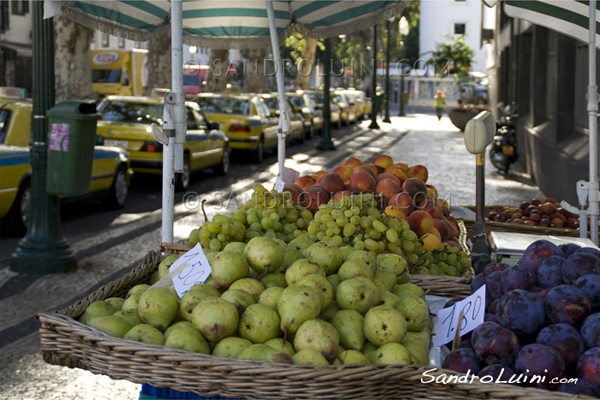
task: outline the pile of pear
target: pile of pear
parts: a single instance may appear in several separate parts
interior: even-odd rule
[[[275,238],[255,237],[247,243],[231,242],[222,251],[209,253],[207,257],[211,265],[211,274],[206,282],[194,284],[180,299],[173,286],[157,287],[150,286],[167,274],[169,267],[179,256],[175,254],[164,259],[148,283],[133,286],[124,298],[115,297],[93,302],[80,317],[79,321],[115,337],[187,351],[234,359],[317,366],[352,364],[428,365],[432,324],[423,289],[409,282],[408,264],[403,257],[394,253],[380,254],[363,250],[343,250],[335,246],[298,237],[288,244]]]

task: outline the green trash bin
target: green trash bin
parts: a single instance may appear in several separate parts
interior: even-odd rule
[[[47,111],[49,132],[48,143],[47,176],[47,191],[50,195],[71,197],[85,194],[89,192],[96,134],[96,126],[99,116],[96,112],[96,102],[91,100],[72,100],[58,103]]]

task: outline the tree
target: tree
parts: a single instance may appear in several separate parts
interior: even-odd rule
[[[225,49],[210,49],[209,68],[207,78],[207,83],[204,89],[205,92],[220,92],[225,90],[228,82],[229,50]]]
[[[251,49],[246,52],[247,59],[246,68],[244,68],[244,80],[243,91],[248,92],[259,92],[263,90],[265,86],[265,78],[264,61],[268,51],[264,48],[257,48],[255,49]]]
[[[435,72],[443,76],[447,76],[452,75],[456,76],[458,80],[463,81],[468,77],[474,55],[473,49],[465,43],[465,37],[461,36],[454,39],[451,35],[447,35],[448,41],[437,45],[436,50],[431,53],[432,55],[431,59],[427,61],[427,65],[431,65],[435,67]]]
[[[149,47],[147,56],[148,72],[148,80],[147,85],[144,89],[144,94],[149,96],[154,88],[171,88],[171,40],[170,29],[163,34],[149,42]]]
[[[309,86],[310,76],[314,69],[317,48],[324,49],[323,44],[315,38],[309,37],[306,38],[300,34],[296,33],[288,37],[284,44],[284,49],[282,52],[282,58],[290,57],[294,62],[298,69],[297,76],[301,89],[307,89]]]
[[[69,99],[85,99],[96,98],[97,96],[92,87],[90,45],[93,31],[65,17],[63,12],[54,17],[55,45],[55,97],[57,102]]]

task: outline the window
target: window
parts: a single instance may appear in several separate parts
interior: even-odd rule
[[[8,30],[9,28],[9,3],[7,2],[0,2],[0,30]]]
[[[125,46],[125,41],[123,37],[119,36],[118,39],[118,47],[120,48],[124,48]]]
[[[13,0],[12,2],[11,0],[12,10],[12,14],[17,15],[24,15],[28,13],[29,11],[29,4],[28,0]]]
[[[458,35],[462,35],[466,34],[466,24],[464,23],[455,23],[454,26],[454,34]]]
[[[109,42],[109,37],[108,33],[102,33],[102,46],[105,47],[109,47],[110,41]]]

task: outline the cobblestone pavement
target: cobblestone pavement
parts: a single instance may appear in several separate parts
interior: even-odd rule
[[[2,354],[0,365],[0,399],[73,399],[106,399],[115,400],[138,399],[140,385],[125,381],[118,381],[83,370],[49,365],[42,360],[39,348],[38,322],[33,317],[36,312],[63,308],[84,297],[97,287],[119,277],[135,264],[150,250],[156,250],[160,241],[160,229],[152,229],[145,234],[115,246],[105,252],[79,260],[79,268],[74,272],[36,277],[13,273],[7,269],[0,270],[0,346]],[[303,174],[325,169],[332,169],[352,154],[365,161],[371,161],[377,153],[387,153],[396,160],[410,164],[424,164],[429,170],[429,182],[437,188],[440,196],[448,199],[453,206],[475,204],[475,157],[466,151],[462,133],[444,117],[440,123],[435,116],[427,114],[410,114],[405,118],[392,117],[392,124],[379,123],[381,130],[368,130],[369,120],[346,130],[345,135],[334,140],[336,151],[320,153],[315,150],[296,154],[286,161],[286,166],[297,169]],[[524,175],[517,173],[504,178],[488,163],[486,170],[486,204],[518,204],[522,201],[544,196],[535,185],[531,185]],[[175,222],[175,240],[182,240],[202,222],[201,211]],[[94,238],[71,244],[75,252],[116,236],[119,232],[111,231],[101,232]],[[160,220],[160,209],[119,228],[123,231],[138,229],[150,222]],[[267,181],[266,186],[274,184],[277,165],[273,165],[251,179]],[[208,214],[219,212],[219,201],[209,202]]]

